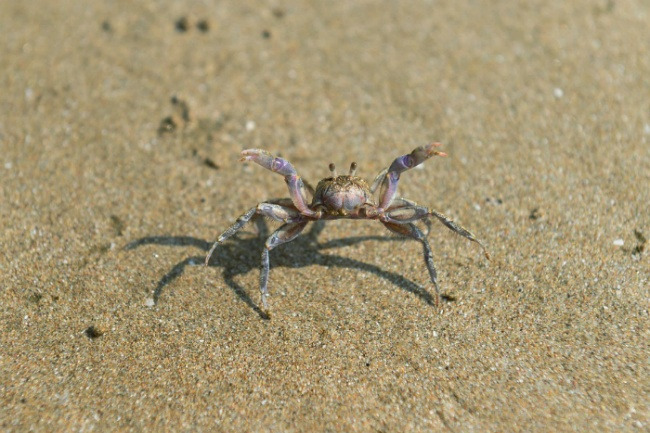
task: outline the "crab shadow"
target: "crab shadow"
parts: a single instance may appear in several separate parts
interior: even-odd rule
[[[290,243],[274,249],[270,259],[272,269],[280,267],[295,268],[317,265],[352,269],[372,273],[417,296],[423,301],[431,306],[435,306],[435,297],[419,285],[401,275],[355,259],[321,252],[325,250],[348,246],[369,240],[378,241],[402,242],[409,240],[389,235],[385,236],[362,236],[350,237],[319,243],[317,238],[326,225],[322,220],[312,224],[310,229]],[[210,266],[221,266],[223,270],[223,278],[238,298],[259,314],[262,319],[271,318],[251,298],[245,288],[236,282],[236,277],[259,268],[261,251],[264,247],[264,242],[270,233],[263,218],[255,218],[258,236],[233,236],[229,241],[225,242],[214,251],[210,260]],[[184,246],[192,246],[207,252],[212,246],[211,242],[188,236],[152,236],[140,238],[124,246],[124,250],[132,250],[145,245]],[[174,265],[158,282],[153,294],[153,300],[156,305],[167,286],[182,275],[187,266],[203,265],[205,255],[188,257]],[[300,254],[286,254],[286,248],[303,252]],[[448,301],[453,299],[443,295],[442,299]]]

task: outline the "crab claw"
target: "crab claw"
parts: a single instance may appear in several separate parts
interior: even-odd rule
[[[421,146],[413,150],[411,154],[417,162],[414,164],[417,165],[423,162],[432,156],[442,156],[446,158],[447,154],[443,152],[433,149],[440,146],[443,144],[435,142],[436,143],[431,143],[427,145]]]
[[[439,143],[432,143],[427,145],[416,148],[409,154],[396,158],[391,165],[388,170],[389,173],[393,172],[394,173],[399,174],[416,166],[422,163],[429,158],[435,155],[440,156],[447,156],[446,153],[435,150],[434,148],[442,145]]]
[[[388,208],[396,193],[398,182],[402,173],[414,167],[419,165],[432,156],[447,156],[446,153],[435,150],[435,148],[442,145],[439,143],[432,143],[415,148],[411,153],[397,157],[387,169],[381,172],[373,184],[372,190],[376,189],[377,185],[381,184],[380,195],[380,200],[378,208],[381,212]]]
[[[305,191],[308,189],[303,182],[292,165],[286,160],[279,157],[275,157],[267,151],[260,149],[246,149],[241,152],[241,157],[240,161],[252,161],[271,171],[275,172],[283,176],[288,187],[291,199],[294,205],[303,216],[318,219],[321,214],[310,209],[306,201],[306,196]]]
[[[282,158],[276,157],[264,150],[260,149],[247,149],[241,152],[241,157],[240,161],[251,161],[256,163],[267,169],[285,176],[297,175],[296,171],[290,163]]]

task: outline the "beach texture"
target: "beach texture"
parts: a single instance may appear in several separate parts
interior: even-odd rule
[[[650,4],[646,1],[333,1],[131,1],[91,2],[61,1],[0,1],[0,430],[7,432],[99,431],[408,432],[640,432],[649,430],[650,141]],[[402,175],[399,194],[450,216],[486,243],[493,260],[486,260],[478,247],[434,221],[429,235],[443,299],[436,307],[420,244],[393,236],[378,222],[345,220],[309,225],[301,237],[271,252],[271,320],[260,309],[259,278],[260,254],[276,223],[256,220],[216,250],[208,268],[202,263],[212,243],[240,215],[265,199],[288,196],[283,178],[254,164],[238,162],[241,150],[260,147],[289,160],[312,185],[328,175],[331,161],[343,171],[356,160],[359,175],[370,181],[395,158],[429,142],[441,142],[448,158],[433,158]]]

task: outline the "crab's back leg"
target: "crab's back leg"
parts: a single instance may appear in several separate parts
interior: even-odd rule
[[[297,209],[305,216],[317,219],[320,217],[320,212],[313,211],[308,207],[304,191],[311,189],[305,185],[290,162],[280,157],[275,157],[267,151],[260,149],[248,149],[241,152],[241,161],[252,161],[271,171],[275,172],[284,176],[292,200]]]
[[[416,202],[410,200],[403,197],[394,197],[389,207],[385,213],[393,212],[398,209],[406,209],[410,208],[414,206],[418,206]],[[430,218],[424,218],[423,221],[427,228],[425,234],[426,235],[430,234],[432,224]]]
[[[436,294],[436,305],[439,304],[440,293],[437,280],[437,273],[433,259],[433,254],[427,239],[420,229],[412,223],[400,224],[382,221],[385,227],[389,230],[400,235],[414,239],[420,242],[423,248],[423,252],[425,263],[429,272],[431,281],[434,286]]]
[[[308,221],[303,221],[301,222],[284,224],[269,237],[265,244],[265,248],[262,253],[260,283],[260,287],[263,309],[268,312],[268,280],[270,268],[269,259],[269,251],[280,245],[291,241],[297,237],[303,230],[308,223]]]
[[[489,260],[491,259],[490,255],[483,243],[474,236],[470,231],[459,225],[452,220],[446,216],[434,210],[430,210],[430,214],[438,219],[448,228],[458,234],[476,243],[481,247],[486,258]]]
[[[237,218],[236,222],[219,236],[217,240],[213,245],[207,255],[205,261],[205,265],[207,266],[211,257],[217,246],[235,234],[256,214],[260,214],[285,223],[299,221],[303,218],[296,209],[278,204],[262,202]]]
[[[446,216],[434,210],[429,209],[423,206],[414,205],[410,206],[401,206],[395,207],[391,206],[383,215],[380,219],[383,222],[387,222],[395,224],[408,224],[418,220],[427,219],[432,216],[441,221],[447,228],[477,244],[481,247],[486,258],[490,259],[489,253],[483,243],[478,239],[468,230],[458,224]]]
[[[376,184],[381,182],[378,211],[381,212],[389,207],[396,193],[400,175],[404,172],[420,164],[434,155],[446,156],[446,154],[434,149],[442,144],[438,143],[432,143],[427,145],[418,147],[408,154],[396,158],[388,168],[385,174],[381,172],[373,184],[373,188],[377,188]],[[381,178],[383,175],[383,181]]]

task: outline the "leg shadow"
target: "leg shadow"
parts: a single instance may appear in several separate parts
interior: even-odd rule
[[[408,240],[393,236],[363,236],[351,237],[330,241],[320,244],[317,240],[325,225],[322,220],[313,223],[307,232],[290,243],[277,248],[271,258],[271,268],[285,267],[290,268],[299,268],[316,264],[324,266],[351,269],[372,273],[417,296],[429,305],[435,305],[435,297],[419,285],[399,274],[384,270],[377,266],[354,259],[331,254],[323,254],[321,250],[349,246],[369,240],[394,242]],[[260,315],[261,319],[269,319],[268,315],[252,300],[246,289],[236,282],[236,277],[260,267],[260,255],[269,231],[263,218],[256,218],[257,236],[236,235],[215,250],[210,261],[210,266],[219,266],[223,268],[223,279],[238,298]],[[145,245],[179,246],[184,247],[189,246],[201,249],[207,253],[213,244],[201,239],[185,236],[149,236],[131,242],[124,247],[125,250],[134,250]],[[167,286],[183,274],[186,267],[202,264],[205,256],[193,255],[175,264],[159,281],[154,290],[153,296],[154,304],[158,302]],[[280,252],[286,247],[310,253],[288,257]]]

